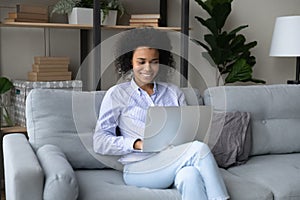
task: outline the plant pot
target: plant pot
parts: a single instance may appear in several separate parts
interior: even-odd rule
[[[74,8],[73,8],[71,13],[68,14],[68,18],[69,24],[84,24],[93,25],[93,9],[89,8],[82,8],[76,7]]]
[[[117,15],[118,11],[116,10],[109,10],[109,12],[107,16],[106,16],[104,20],[103,19],[103,13],[101,10],[101,25],[104,25],[115,26],[117,21]]]
[[[76,7],[74,8],[73,8],[72,12],[68,14],[69,25],[70,24],[84,24],[93,25],[93,9],[91,8],[84,8]],[[103,13],[101,10],[101,25],[116,25],[117,17],[117,11],[115,10],[110,10],[104,21],[102,20],[103,18]]]

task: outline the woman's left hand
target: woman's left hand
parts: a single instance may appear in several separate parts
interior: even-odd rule
[[[139,139],[134,142],[134,146],[133,146],[135,150],[142,150],[143,146],[143,141]]]

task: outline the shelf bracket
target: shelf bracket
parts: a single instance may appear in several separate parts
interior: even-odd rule
[[[94,0],[93,3],[93,43],[94,59],[93,57],[94,65],[94,69],[92,75],[91,73],[92,79],[92,81],[93,89],[97,90],[101,90],[101,49],[100,45],[101,41],[101,22],[100,5],[100,1],[96,0]]]
[[[44,55],[47,56],[51,56],[50,40],[50,29],[47,27],[45,27],[44,30]]]
[[[167,27],[167,0],[160,0],[160,13],[161,17],[160,22],[160,26],[165,27]]]
[[[180,74],[181,72],[180,85],[182,87],[187,87],[188,73],[188,52],[189,44],[188,46],[189,38],[189,0],[182,0],[181,11],[181,48],[180,67]]]

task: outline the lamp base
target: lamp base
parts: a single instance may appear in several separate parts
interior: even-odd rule
[[[298,80],[289,80],[288,79],[287,84],[300,84],[300,81]]]

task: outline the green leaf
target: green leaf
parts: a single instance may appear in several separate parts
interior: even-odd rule
[[[213,8],[211,16],[215,21],[216,25],[219,30],[221,30],[225,23],[227,18],[231,12],[231,4],[229,3],[224,3],[222,4],[218,4]]]
[[[265,81],[260,79],[256,79],[252,78],[248,81],[256,83],[264,84],[267,82]]]
[[[230,44],[229,46],[231,40],[235,38],[234,37],[233,35],[228,35],[226,31],[224,31],[224,32],[220,34],[216,37],[217,43],[221,48],[225,48],[228,49],[230,48]]]
[[[91,8],[93,8],[93,0],[78,0],[76,4],[76,7]]]
[[[212,8],[219,4],[231,3],[233,0],[206,0],[205,3],[207,6]]]
[[[255,41],[253,42],[249,42],[251,43],[241,45],[235,49],[234,50],[235,52],[240,53],[245,53],[249,52],[249,50],[257,45],[257,42]]]
[[[80,0],[61,0],[57,2],[54,6],[51,12],[51,16],[55,13],[62,14],[66,14],[71,13],[72,9],[79,3],[80,3]]]
[[[256,63],[256,58],[253,56],[246,56],[247,60],[247,63],[251,66],[253,67]],[[249,52],[249,54],[250,54],[250,53]]]
[[[244,26],[240,26],[230,32],[229,31],[229,35],[234,34],[235,36],[235,34],[243,29],[248,27],[248,25],[242,25]]]
[[[257,45],[257,41],[255,41],[245,44],[243,49],[245,49],[249,50]]]
[[[246,48],[248,48],[248,50],[256,46],[257,45],[257,41],[252,41],[254,42],[251,42],[245,45]]]
[[[210,51],[210,48],[205,44],[197,40],[193,39],[191,39],[191,41],[201,46],[208,51]]]
[[[7,78],[5,77],[0,77],[0,94],[3,94],[12,88],[13,86],[12,82]]]
[[[51,16],[55,13],[62,14],[66,14],[71,13],[71,12],[74,7],[93,8],[94,2],[93,0],[59,0],[53,7],[52,11],[51,12]],[[103,20],[104,20],[108,13],[108,10],[116,10],[120,11],[121,16],[124,14],[125,10],[125,9],[120,1],[121,0],[101,0],[100,3],[100,7],[103,11],[104,10]]]
[[[211,15],[211,7],[210,7],[205,3],[201,0],[195,0],[209,15]]]
[[[236,37],[231,41],[230,46],[233,50],[234,51],[236,52],[238,50],[235,50],[241,48],[244,44],[246,40],[244,36],[242,35],[236,35],[238,36],[234,36]]]
[[[4,109],[3,116],[8,127],[9,126],[13,126],[14,125],[12,120],[6,107],[4,105]]]
[[[252,67],[247,64],[245,59],[240,59],[233,65],[232,69],[229,73],[225,80],[225,83],[231,83],[239,81],[245,81],[251,79],[252,75]]]
[[[197,16],[195,18],[204,26],[209,30],[215,35],[219,34],[218,33],[218,29],[216,25],[216,22],[211,18],[210,18],[206,20],[203,19]]]
[[[222,49],[218,46],[214,36],[210,34],[208,34],[204,36],[204,40],[209,44],[211,48],[210,49],[208,52],[211,57],[217,66],[218,65],[223,63],[222,54]]]
[[[215,37],[211,34],[206,34],[205,36],[204,34],[204,39],[211,47],[211,49],[215,49],[218,48],[218,43],[217,45],[216,37]]]

